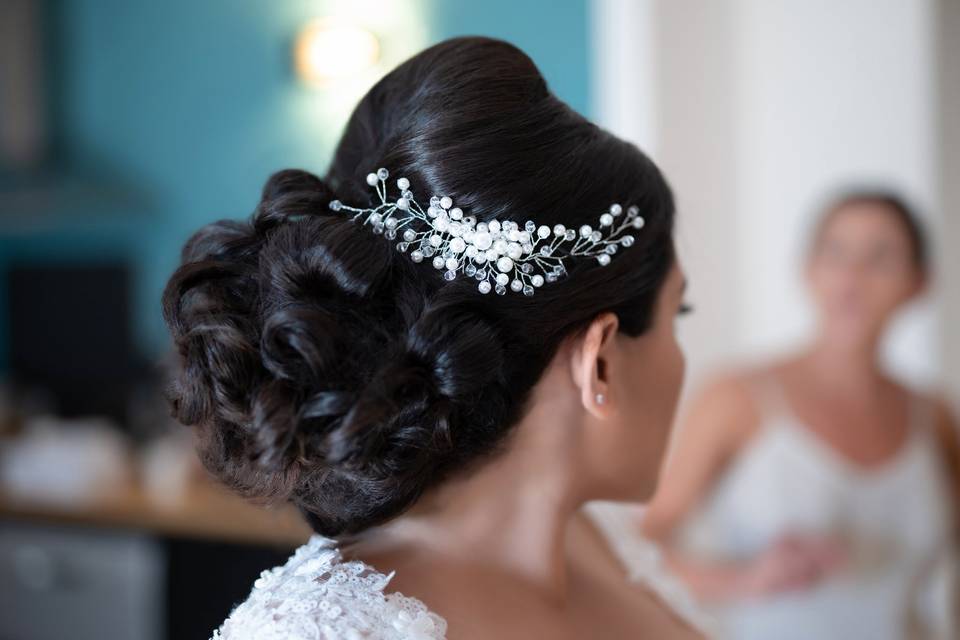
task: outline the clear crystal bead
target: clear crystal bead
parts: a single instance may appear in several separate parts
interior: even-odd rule
[[[496,293],[499,295],[504,295],[506,292],[506,287],[502,285],[498,284],[497,284],[495,288]]]
[[[427,257],[431,257],[435,254],[435,249],[431,246],[428,244],[422,248],[422,252],[423,256]]]
[[[453,281],[456,277],[456,271],[452,270],[447,270],[444,274],[444,279],[448,281]]]
[[[618,249],[618,245],[614,244],[611,244],[606,246],[604,250],[609,254],[612,255],[616,253]]]
[[[402,252],[406,252],[409,246],[409,244],[405,242],[401,242],[396,245],[398,251]]]
[[[522,290],[524,295],[528,296],[532,296],[534,293],[534,288],[530,285],[525,285]]]
[[[533,269],[533,265],[529,263],[521,263],[520,268],[523,272],[528,274],[532,273]]]
[[[396,238],[396,231],[393,229],[387,229],[385,233],[384,234],[387,239],[392,240]]]
[[[464,271],[466,275],[471,277],[475,275],[477,270],[476,265],[469,263],[464,267]]]
[[[572,230],[567,230],[564,236],[565,240],[570,241],[570,240],[574,240],[576,237],[576,233],[575,231],[571,229]]]
[[[537,228],[536,224],[532,221],[531,220],[527,220],[524,227],[526,231],[530,233],[534,233],[535,232]]]

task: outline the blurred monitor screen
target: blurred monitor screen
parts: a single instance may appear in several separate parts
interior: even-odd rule
[[[63,416],[106,415],[122,423],[125,417],[127,399],[137,374],[136,359],[131,339],[129,270],[126,264],[72,264],[51,266],[14,265],[7,271],[9,346],[11,378],[16,385],[49,393],[54,400],[56,412]]]

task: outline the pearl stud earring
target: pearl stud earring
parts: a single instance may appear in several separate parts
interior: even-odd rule
[[[605,400],[605,396],[601,393],[597,393],[595,397],[595,400],[597,404],[604,404]]]

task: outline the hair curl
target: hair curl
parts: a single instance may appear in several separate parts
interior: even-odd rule
[[[496,451],[522,414],[529,393],[563,339],[584,328],[599,312],[614,311],[625,334],[638,335],[647,329],[657,294],[673,262],[673,198],[656,166],[636,148],[583,119],[552,94],[531,59],[510,44],[485,38],[459,38],[435,45],[401,65],[369,90],[351,117],[324,180],[300,170],[283,170],[270,178],[249,221],[220,221],[202,228],[185,245],[180,268],[170,277],[162,307],[181,362],[168,392],[175,417],[198,430],[201,459],[211,472],[244,495],[271,501],[293,501],[322,535],[335,536],[358,532],[399,515],[431,487]],[[416,264],[367,228],[327,209],[331,199],[360,203],[372,201],[363,176],[378,165],[409,178],[419,193],[447,193],[479,220],[532,218],[543,224],[576,226],[590,222],[613,201],[640,205],[647,223],[634,246],[600,269],[590,260],[570,261],[568,276],[539,290],[535,296],[482,296],[466,278],[447,282],[427,264]]]

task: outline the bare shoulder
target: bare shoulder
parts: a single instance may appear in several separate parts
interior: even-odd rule
[[[763,412],[762,399],[763,393],[776,369],[772,367],[729,370],[710,376],[694,393],[680,423],[680,429],[690,429],[700,432],[721,430],[710,439],[721,438],[736,448],[752,435],[761,421]]]

